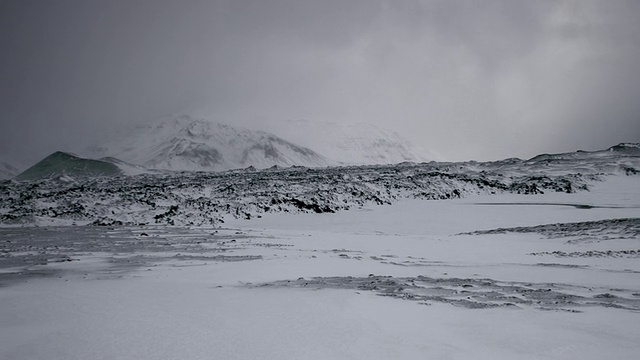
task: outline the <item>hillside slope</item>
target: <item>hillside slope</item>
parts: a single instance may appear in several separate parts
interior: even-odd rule
[[[436,160],[438,156],[426,150],[413,145],[410,141],[394,131],[383,129],[371,124],[359,123],[348,123],[316,122],[305,120],[296,120],[271,124],[269,129],[273,132],[292,142],[305,145],[331,159],[338,161],[342,164],[349,165],[393,164],[404,162],[424,162]]]
[[[48,156],[23,172],[17,175],[14,179],[19,181],[30,180],[53,179],[59,178],[92,177],[115,176],[122,175],[122,171],[115,165],[104,161],[81,158],[68,153],[58,151]]]
[[[3,180],[12,178],[17,175],[19,171],[16,167],[9,163],[8,162],[0,161],[0,180]]]

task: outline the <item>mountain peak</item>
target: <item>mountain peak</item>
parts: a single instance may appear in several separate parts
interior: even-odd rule
[[[251,166],[258,168],[266,168],[276,165],[286,167],[293,165],[301,165],[313,167],[333,165],[329,160],[311,150],[292,143],[264,131],[256,131],[214,122],[201,118],[194,118],[188,115],[182,115],[177,117],[165,119],[160,123],[139,127],[134,131],[112,143],[93,149],[101,152],[100,156],[113,156],[128,162],[141,165],[150,168],[171,170],[220,171]]]
[[[114,176],[121,175],[122,171],[115,165],[111,163],[103,161],[82,158],[70,153],[60,151],[56,151],[42,160],[15,177],[16,180],[32,180],[60,178],[95,176]]]

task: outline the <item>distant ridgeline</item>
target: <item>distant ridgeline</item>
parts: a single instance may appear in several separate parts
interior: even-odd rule
[[[119,167],[109,162],[82,158],[76,156],[68,153],[58,151],[48,156],[23,172],[17,175],[14,179],[21,181],[27,180],[58,179],[63,180],[67,178],[91,177],[117,176],[123,174]]]
[[[548,192],[572,192],[588,190],[591,183],[609,175],[632,176],[640,180],[640,156],[637,144],[620,144],[607,150],[538,156],[529,160],[513,159],[490,162],[430,163],[310,168],[296,166],[258,171],[254,168],[221,172],[161,172],[124,176],[116,165],[106,161],[90,160],[59,152],[53,154],[18,176],[15,181],[0,182],[0,224],[56,224],[133,225],[156,224],[179,225],[218,225],[228,216],[247,219],[271,212],[334,212],[372,204],[391,204],[403,198],[436,199],[459,198],[474,194],[493,194],[504,193],[537,194]]]
[[[566,168],[569,172],[576,170],[579,165],[591,166],[605,172],[615,172],[619,170],[630,173],[635,173],[639,171],[632,162],[640,157],[640,143],[621,143],[605,150],[593,151],[587,151],[579,150],[575,152],[552,154],[541,154],[527,160],[512,158],[490,162],[477,162],[473,161],[456,163],[464,166],[483,167],[508,166],[511,171],[519,172],[521,170],[531,171],[536,170],[549,170],[548,166],[555,167],[555,171],[561,171]],[[19,181],[31,181],[45,179],[52,180],[64,180],[68,181],[77,178],[134,175],[145,173],[171,172],[171,169],[157,169],[153,167],[145,167],[124,161],[114,157],[103,157],[97,160],[84,158],[65,152],[57,151],[16,176],[12,179]],[[303,166],[292,161],[294,165],[284,166],[274,165],[272,169]],[[243,167],[239,167],[235,170],[245,169],[255,172],[256,166],[250,165]],[[449,167],[453,163],[439,162],[431,162],[431,164],[440,164],[440,167]],[[320,162],[305,167],[323,167]],[[196,169],[192,171],[207,171],[200,169]],[[177,158],[180,156],[176,155],[170,158]],[[175,171],[185,171],[183,168]]]

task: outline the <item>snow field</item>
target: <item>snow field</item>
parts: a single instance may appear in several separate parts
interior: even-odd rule
[[[635,177],[611,177],[586,192],[564,194],[479,196],[447,201],[403,200],[393,205],[373,206],[330,214],[267,214],[249,221],[230,219],[212,236],[213,229],[160,227],[104,230],[105,236],[122,237],[122,246],[93,251],[84,248],[66,253],[72,261],[4,267],[3,274],[40,270],[44,276],[26,276],[0,286],[0,358],[7,359],[337,359],[427,359],[568,359],[635,359],[640,349],[640,312],[634,307],[640,296],[640,260],[636,257],[559,257],[551,255],[530,255],[537,252],[639,249],[637,236],[588,236],[547,237],[537,233],[457,234],[478,230],[640,217],[640,187]],[[372,274],[398,281],[405,278],[467,281],[472,287],[442,285],[443,290],[472,295],[485,290],[478,283],[488,280],[490,289],[500,293],[509,285],[550,289],[598,304],[541,306],[524,303],[511,306],[471,308],[437,300],[412,300],[367,288],[348,287],[303,287],[304,282],[331,277],[361,279]],[[83,232],[81,227],[58,228],[59,234],[82,240],[99,233]],[[154,250],[148,245],[124,246],[130,241],[174,244]],[[141,259],[135,266],[123,267],[112,259],[123,260],[137,256]],[[477,205],[485,203],[532,203],[548,205]],[[558,204],[584,204],[603,207],[579,208]],[[613,306],[622,304],[632,309],[603,305],[610,295]],[[3,238],[21,243],[5,231]],[[30,233],[37,240],[39,229]]]

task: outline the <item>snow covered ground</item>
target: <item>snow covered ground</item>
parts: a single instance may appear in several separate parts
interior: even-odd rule
[[[568,193],[472,195],[462,199],[440,200],[401,199],[391,205],[366,205],[334,213],[266,213],[248,220],[230,218],[220,227],[111,226],[9,227],[0,230],[0,358],[5,359],[413,359],[435,358],[440,359],[636,359],[640,349],[640,187],[638,176],[610,176],[592,184],[590,191]]]

